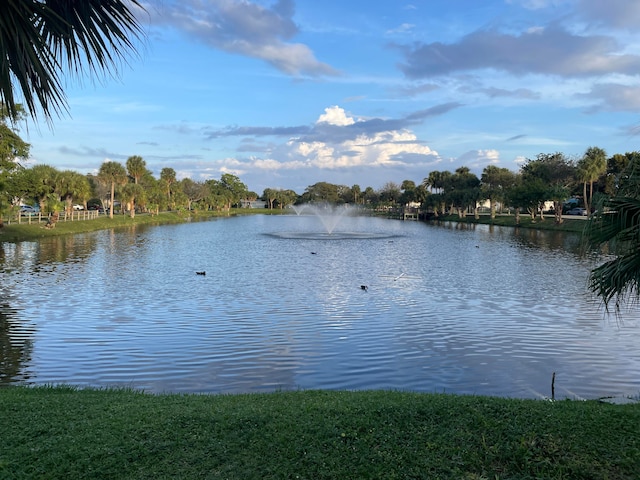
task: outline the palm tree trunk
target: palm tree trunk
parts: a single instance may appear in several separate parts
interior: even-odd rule
[[[110,208],[110,218],[113,219],[114,202],[115,188],[115,182],[111,182],[111,189]]]

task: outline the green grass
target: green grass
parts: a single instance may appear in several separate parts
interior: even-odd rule
[[[173,478],[280,479],[422,478],[485,479],[637,479],[640,468],[640,405],[612,405],[591,401],[546,401],[381,391],[307,391],[236,395],[151,395],[125,390],[77,390],[67,387],[11,387],[0,389],[0,478],[149,479]]]
[[[74,221],[58,222],[53,230],[44,228],[44,223],[37,224],[17,223],[6,224],[0,231],[0,241],[14,242],[39,240],[43,238],[102,230],[123,228],[138,225],[155,225],[172,224],[195,220],[204,220],[215,217],[224,217],[242,214],[248,214],[256,212],[256,210],[246,209],[233,209],[229,212],[225,211],[217,212],[199,212],[195,213],[163,212],[158,215],[138,214],[133,219],[126,215],[116,214],[112,220],[108,215],[102,215],[97,219]]]
[[[586,219],[579,218],[573,219],[563,219],[563,223],[559,225],[555,223],[553,216],[549,215],[545,216],[544,220],[537,218],[533,221],[529,215],[520,215],[520,225],[516,224],[514,215],[497,216],[492,220],[489,215],[480,215],[480,219],[475,219],[473,215],[468,215],[464,218],[460,218],[456,215],[450,215],[448,216],[442,216],[431,221],[450,221],[462,223],[477,224],[485,224],[501,226],[528,228],[543,230],[563,231],[581,233],[583,232],[588,223]]]

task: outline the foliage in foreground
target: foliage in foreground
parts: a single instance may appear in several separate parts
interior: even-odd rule
[[[0,5],[0,53],[3,58],[3,65],[0,71],[0,98],[12,115],[17,112],[16,96],[24,98],[30,115],[35,117],[39,108],[47,119],[66,108],[62,74],[65,67],[77,75],[86,73],[93,78],[99,78],[101,74],[115,74],[121,61],[126,61],[129,53],[135,53],[134,40],[142,35],[141,28],[133,13],[133,9],[142,5],[136,0],[49,0],[45,2],[30,0],[4,0]]]
[[[598,206],[598,210],[589,223],[587,231],[587,241],[590,247],[604,251],[614,257],[609,259],[592,271],[590,277],[590,289],[601,297],[607,307],[613,300],[617,310],[623,303],[640,301],[640,160],[630,164],[618,177],[615,194],[611,196],[604,197]]]
[[[640,406],[568,401],[555,402],[383,391],[352,392],[336,391],[312,391],[238,395],[151,395],[125,390],[75,390],[67,387],[45,388],[12,387],[0,389],[0,410],[4,413],[0,426],[0,478],[304,478],[447,478],[466,479],[503,478],[632,479],[640,469]]]

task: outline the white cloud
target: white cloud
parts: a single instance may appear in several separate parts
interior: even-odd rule
[[[556,25],[542,29],[537,29],[516,35],[493,30],[479,30],[464,37],[456,43],[446,44],[439,43],[419,44],[404,48],[405,62],[401,67],[405,74],[410,78],[416,79],[467,71],[492,70],[500,71],[515,75],[538,74],[565,77],[596,77],[617,73],[635,76],[640,69],[640,56],[620,53],[622,47],[614,37],[601,35],[586,36],[574,34]]]
[[[325,108],[325,113],[319,116],[316,125],[331,125],[333,134],[340,130],[336,135],[328,135],[313,139],[294,137],[274,148],[269,158],[252,157],[241,161],[225,162],[226,167],[235,169],[260,170],[267,172],[316,169],[322,171],[341,170],[345,171],[362,168],[404,167],[413,168],[431,164],[439,160],[438,153],[420,142],[415,134],[407,129],[392,130],[365,131],[351,128],[358,124],[366,124],[373,120],[358,120],[347,114],[339,105]]]
[[[260,59],[289,75],[331,76],[339,74],[334,68],[316,59],[311,49],[306,45],[289,41],[298,33],[298,26],[293,22],[294,6],[293,0],[281,0],[271,7],[266,7],[257,2],[245,0],[183,0],[164,3],[159,9],[148,7],[152,23],[161,26],[170,26],[190,37],[211,47],[234,54],[242,55]]]
[[[333,106],[325,109],[325,113],[318,118],[317,123],[326,123],[332,125],[340,126],[351,125],[355,123],[355,121],[352,117],[348,117],[343,109],[338,106]]]
[[[498,151],[494,149],[481,149],[477,150],[473,150],[466,152],[457,158],[459,163],[468,167],[473,170],[480,170],[488,165],[495,165],[500,163],[500,155]]]
[[[604,83],[594,85],[589,93],[575,95],[575,97],[596,100],[596,105],[587,110],[591,113],[601,111],[619,111],[638,112],[640,109],[640,85],[627,85],[611,83]]]

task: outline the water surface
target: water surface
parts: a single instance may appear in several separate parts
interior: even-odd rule
[[[256,215],[177,225],[91,233],[33,243],[2,244],[0,296],[0,355],[2,385],[65,383],[83,386],[127,386],[153,392],[261,392],[279,389],[393,389],[534,398],[550,396],[551,375],[556,371],[556,397],[591,398],[614,394],[637,395],[640,391],[640,323],[637,308],[624,312],[620,318],[606,316],[599,303],[585,291],[591,260],[578,256],[579,236],[549,232],[451,224],[441,226],[368,218],[345,218],[336,228],[336,236],[327,239],[318,220],[310,216],[268,216]]]

